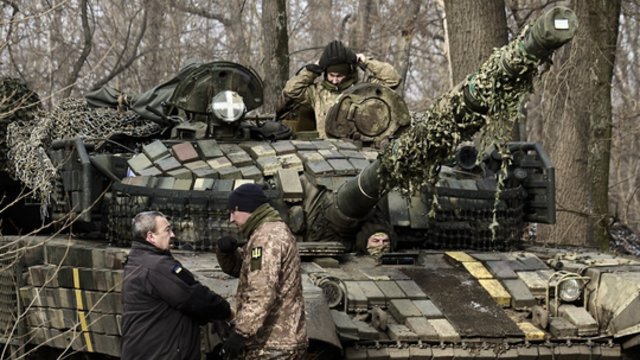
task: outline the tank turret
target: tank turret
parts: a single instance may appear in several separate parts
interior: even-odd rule
[[[577,19],[571,10],[564,8],[554,8],[529,26],[517,39],[494,53],[488,61],[483,64],[477,72],[440,97],[431,108],[424,113],[414,114],[411,128],[382,152],[377,160],[362,171],[359,175],[345,183],[336,193],[328,217],[341,232],[367,216],[387,191],[394,188],[400,188],[410,192],[435,185],[440,167],[462,142],[471,140],[472,136],[486,126],[492,128],[490,143],[501,148],[501,142],[507,139],[516,118],[516,111],[524,95],[531,91],[533,79],[541,63],[548,61],[553,51],[572,39],[577,28]],[[543,212],[545,216],[526,220],[555,224],[555,210],[554,192],[548,189],[554,187],[554,174],[546,155],[538,151],[536,159],[547,162],[538,179],[547,183],[547,189],[537,200],[544,198]],[[511,169],[522,169],[522,157],[515,159],[507,155]],[[527,176],[537,176],[531,171],[522,173],[519,182],[524,183]],[[540,191],[524,185],[533,194]],[[519,147],[519,154],[523,154],[524,148]],[[537,182],[530,179],[529,186]],[[530,209],[537,206],[529,203]]]
[[[431,110],[407,117],[406,105],[398,105],[399,98],[387,89],[359,87],[344,94],[327,116],[329,133],[349,137],[356,133],[360,143],[374,146],[361,148],[344,139],[288,140],[292,131],[267,117],[248,115],[263,103],[262,82],[253,69],[231,62],[188,63],[175,77],[138,96],[131,97],[107,87],[88,94],[86,104],[68,99],[47,115],[49,121],[33,122],[37,133],[43,133],[40,144],[25,137],[14,127],[16,148],[25,147],[22,152],[14,151],[10,158],[27,165],[17,175],[41,196],[43,207],[48,209],[55,222],[73,214],[76,231],[105,234],[113,244],[129,243],[129,219],[139,210],[152,208],[166,212],[174,218],[181,247],[210,249],[220,235],[237,232],[226,221],[225,196],[237,185],[247,181],[261,182],[302,242],[338,241],[353,250],[356,236],[366,236],[364,229],[403,233],[399,240],[430,235],[439,224],[455,232],[464,232],[465,227],[477,228],[477,238],[489,228],[496,247],[509,248],[518,242],[524,221],[554,223],[554,170],[541,147],[531,144],[505,145],[522,96],[528,92],[539,65],[575,34],[576,18],[567,8],[555,8],[523,31],[518,38],[498,51],[474,74],[437,100]],[[467,163],[439,181],[439,173],[461,143],[485,128],[490,135],[479,148],[497,148],[497,154],[480,160],[482,175]],[[491,214],[489,221],[460,221],[461,208],[484,218]],[[382,119],[369,127],[359,116],[369,119],[375,115],[378,108]],[[92,119],[90,130],[81,120],[83,116]],[[496,238],[496,229],[502,227],[504,236]],[[519,157],[511,155],[510,148],[518,148]],[[93,133],[92,139],[80,134]],[[412,239],[407,246],[418,246]],[[402,135],[393,139],[401,128]]]

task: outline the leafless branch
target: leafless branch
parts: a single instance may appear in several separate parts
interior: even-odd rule
[[[72,69],[64,83],[66,85],[65,89],[62,93],[63,98],[69,97],[76,82],[79,74],[91,51],[92,47],[93,31],[89,23],[88,16],[88,0],[81,0],[80,6],[81,8],[81,18],[84,41],[81,54],[72,66]]]

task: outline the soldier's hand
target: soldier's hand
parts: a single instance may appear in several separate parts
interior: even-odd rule
[[[317,75],[320,75],[323,71],[323,69],[317,64],[308,64],[304,67],[309,71],[312,72]]]
[[[238,242],[236,238],[229,236],[224,236],[220,238],[219,237],[217,244],[217,246],[220,252],[226,253],[230,253],[234,252],[237,248],[238,246]]]
[[[235,359],[240,357],[244,351],[245,344],[246,338],[238,334],[234,331],[227,340],[223,343],[222,348],[220,351],[220,356],[224,359]]]
[[[367,57],[366,55],[362,53],[358,53],[357,55],[356,53],[357,63],[365,63],[367,61]]]

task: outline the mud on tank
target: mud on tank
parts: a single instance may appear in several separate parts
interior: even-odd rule
[[[239,234],[228,222],[226,199],[231,189],[247,181],[263,184],[272,204],[279,210],[299,240],[312,356],[319,358],[376,359],[402,358],[411,359],[619,359],[637,348],[639,326],[639,262],[606,254],[554,252],[523,248],[522,235],[526,223],[555,223],[554,167],[539,143],[508,143],[505,151],[479,152],[459,144],[490,121],[488,101],[497,99],[469,86],[473,76],[443,96],[429,113],[409,115],[405,104],[389,89],[363,85],[343,95],[327,120],[329,132],[344,139],[289,138],[291,131],[275,122],[246,115],[262,104],[262,83],[255,71],[232,62],[191,63],[174,78],[137,97],[129,98],[108,87],[86,97],[95,108],[79,101],[62,104],[53,117],[73,112],[65,121],[87,114],[99,125],[104,121],[121,127],[105,130],[108,141],[75,136],[42,144],[58,174],[51,193],[50,217],[60,223],[73,214],[73,230],[82,240],[65,237],[2,237],[8,250],[30,243],[31,250],[16,257],[3,257],[2,290],[8,294],[0,328],[12,350],[27,344],[119,356],[119,284],[130,238],[130,219],[141,210],[160,210],[171,217],[177,237],[175,255],[209,287],[232,300],[237,281],[222,272],[212,251],[219,236]],[[556,7],[481,67],[479,74],[512,79],[509,75],[521,71],[515,93],[525,92],[538,64],[574,35],[576,20],[570,10]],[[423,152],[404,169],[416,175],[409,183],[437,174],[437,180],[414,192],[399,190],[389,163],[405,161],[406,146],[424,141]],[[367,237],[381,231],[392,237],[394,251],[377,259],[363,254]],[[432,139],[431,120],[441,120],[456,137],[445,147]],[[211,349],[220,338],[208,328],[205,349]],[[553,26],[559,19],[568,22],[566,32]],[[378,121],[374,126],[361,120],[357,112]],[[372,117],[369,106],[387,115]],[[21,322],[14,321],[23,310],[26,316]],[[390,133],[398,136],[389,143]]]

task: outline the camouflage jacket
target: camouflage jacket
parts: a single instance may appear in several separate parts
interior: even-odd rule
[[[236,332],[248,338],[247,349],[261,348],[266,349],[302,349],[307,347],[306,324],[300,272],[300,259],[295,238],[284,222],[267,222],[258,226],[243,249],[230,254],[217,253],[221,268],[226,272],[239,278],[236,300],[237,305],[236,318]]]
[[[330,89],[326,87],[320,82],[314,82],[318,75],[313,72],[303,68],[299,73],[287,81],[283,90],[283,97],[287,100],[297,100],[310,105],[314,110],[316,118],[316,128],[321,138],[326,138],[325,121],[327,113],[342,92],[338,89]],[[369,58],[363,63],[370,74],[365,81],[394,88],[400,84],[401,78],[391,64]]]

